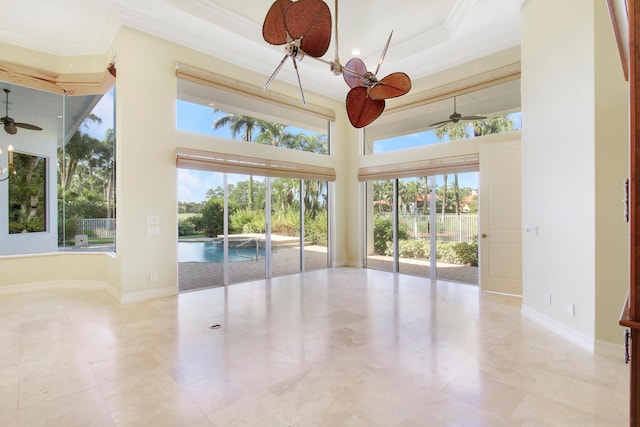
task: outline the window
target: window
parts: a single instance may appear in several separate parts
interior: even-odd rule
[[[41,232],[47,231],[47,196],[46,192],[47,186],[47,161],[45,157],[17,152],[13,152],[13,156],[11,176],[8,181],[9,189],[9,234]]]
[[[365,129],[365,139],[364,154],[375,154],[472,138],[486,134],[507,132],[521,129],[520,96],[520,79],[471,92],[460,93],[455,96],[438,97],[432,102],[412,108],[384,115],[373,124]],[[461,120],[455,123],[450,118],[456,112],[462,117],[482,116],[487,118],[480,120]]]
[[[211,150],[178,147],[177,152],[178,177],[179,247],[178,255],[179,290],[183,291],[296,273],[329,266],[329,182],[335,179],[333,160],[330,156],[330,132],[333,112],[320,107],[300,104],[272,93],[204,71],[179,64],[178,69],[176,111],[177,129],[238,141],[225,146],[225,152],[215,150],[221,140],[211,137]],[[264,146],[259,148],[246,144],[259,144]]]
[[[0,213],[0,255],[8,255],[53,252],[60,250],[115,250],[115,168],[114,89],[104,95],[67,96],[3,82],[2,87],[10,90],[9,113],[17,122],[33,124],[42,130],[19,127],[15,134],[7,135],[6,141],[14,147],[13,159],[15,174],[0,184],[0,198],[8,202]],[[7,147],[1,147],[0,168],[8,163]]]
[[[103,95],[65,97],[65,121],[63,143],[58,149],[58,196],[59,224],[58,243],[61,249],[76,250],[94,250],[115,251],[115,129],[114,124],[115,88]]]
[[[247,142],[321,154],[330,154],[328,131],[329,121],[333,119],[333,114],[319,107],[303,107],[299,102],[289,103],[269,93],[256,92],[256,88],[224,78],[215,74],[185,66],[179,66],[177,88],[178,95],[176,107],[177,129]],[[198,74],[198,81],[194,81],[194,74]]]

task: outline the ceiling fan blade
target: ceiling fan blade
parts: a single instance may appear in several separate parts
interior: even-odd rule
[[[266,90],[279,72],[282,67],[289,56],[290,55],[285,55],[284,57],[274,71],[267,81],[263,89]]]
[[[388,38],[385,46],[382,53],[374,75],[377,75],[380,69],[383,62],[393,34],[393,30],[392,30]]]
[[[322,57],[328,50],[331,38],[332,22],[331,13],[327,4],[321,0],[298,0],[289,6],[285,12],[284,19],[284,25],[288,33],[294,40],[301,39],[300,46],[303,51],[307,54],[314,57]]]
[[[359,58],[352,58],[347,62],[343,68],[343,76],[345,81],[350,88],[352,88],[364,85],[363,81],[363,77],[367,71],[365,63]]]
[[[476,115],[472,115],[474,116],[464,116],[460,118],[460,120],[471,121],[479,120],[483,120],[487,118],[486,116]]]
[[[303,90],[299,72],[296,59],[295,58],[291,58],[293,59],[293,64],[295,69],[299,87],[301,95],[302,102],[305,106],[306,104],[306,103]]]
[[[454,120],[448,119],[447,120],[436,122],[428,125],[428,127],[440,127],[448,123],[453,121]]]
[[[17,128],[14,123],[8,123],[4,125],[4,129],[6,132],[7,133],[11,135],[15,135],[17,132]]]
[[[290,0],[276,0],[272,5],[267,13],[263,24],[262,31],[264,40],[269,43],[275,45],[280,45],[287,42],[287,33],[284,21],[285,11],[293,2]]]
[[[38,126],[26,123],[14,123],[15,126],[18,127],[25,129],[31,130],[35,130],[40,131],[43,129],[39,127]]]
[[[368,97],[367,88],[362,86],[359,86],[351,89],[347,95],[346,100],[346,108],[349,119],[353,127],[360,128],[367,126],[379,117],[385,109],[385,100],[376,100]]]
[[[369,93],[369,96],[374,99],[387,99],[401,96],[407,93],[411,88],[411,80],[408,75],[402,72],[396,72],[385,77],[372,87]]]

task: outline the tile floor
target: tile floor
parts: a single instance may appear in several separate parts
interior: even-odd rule
[[[622,361],[594,356],[522,317],[517,298],[480,293],[477,287],[371,270],[346,268],[314,272],[187,293],[146,302],[120,305],[103,290],[58,289],[0,296],[0,426],[24,426],[403,426],[628,426],[628,368]]]

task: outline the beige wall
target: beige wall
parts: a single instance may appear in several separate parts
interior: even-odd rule
[[[628,177],[629,151],[628,84],[625,80],[619,55],[615,45],[615,38],[605,2],[595,0],[595,106],[595,136],[596,140],[595,151],[596,230],[595,237],[596,282],[595,297],[595,328],[596,350],[599,342],[611,342],[620,344],[622,331],[617,322],[628,287],[629,269],[629,227],[623,220],[622,188],[624,179]]]
[[[176,84],[175,69],[176,62],[184,63],[241,80],[259,87],[263,85],[265,76],[224,63],[215,59],[125,27],[120,33],[116,45],[118,56],[117,110],[117,180],[120,184],[117,192],[118,220],[117,227],[118,257],[120,261],[123,293],[168,292],[176,289],[177,276],[176,243],[177,229],[175,148],[180,147],[199,148],[293,161],[319,163],[336,167],[336,195],[335,256],[341,262],[350,258],[348,241],[342,237],[347,234],[350,209],[355,205],[350,204],[347,164],[355,134],[346,129],[347,123],[341,104],[311,93],[306,94],[307,102],[322,105],[336,110],[335,137],[335,157],[319,156],[271,147],[240,144],[210,137],[177,131],[175,127]],[[160,216],[160,236],[146,236],[145,219],[149,215]],[[297,88],[276,84],[272,89],[297,98]],[[158,281],[151,284],[148,279],[151,272],[157,273]]]
[[[523,226],[539,226],[539,237],[523,236],[523,293],[525,306],[585,336],[615,343],[618,335],[615,322],[626,285],[624,278],[626,247],[626,228],[620,225],[620,180],[627,168],[623,141],[624,91],[602,5],[597,2],[540,0],[524,3],[522,19],[523,161]],[[117,256],[61,254],[1,258],[0,267],[9,273],[0,278],[0,286],[55,280],[98,280],[108,282],[124,301],[177,292],[176,231],[177,225],[175,147],[183,146],[335,166],[333,241],[335,265],[360,265],[364,256],[363,239],[362,185],[356,181],[357,167],[380,160],[361,156],[359,132],[349,126],[342,103],[308,92],[308,102],[335,109],[334,157],[313,156],[308,153],[284,152],[271,147],[242,145],[219,139],[175,130],[175,62],[181,62],[229,76],[262,87],[265,76],[227,64],[216,59],[124,27],[114,45],[118,57],[117,113],[118,207]],[[95,73],[109,58],[57,58],[4,45],[0,59],[66,73],[73,68]],[[394,153],[381,162],[411,161],[435,155],[431,147]],[[145,220],[148,215],[160,216],[160,236],[147,236]],[[297,98],[297,89],[275,80],[270,89]],[[576,317],[566,316],[567,302],[576,303]],[[148,282],[150,272],[157,273],[158,282]],[[552,305],[545,304],[546,292],[552,293]],[[415,86],[426,89],[432,84],[425,80]],[[539,31],[542,21],[546,31]]]
[[[111,254],[97,253],[79,253],[71,255],[62,253],[55,253],[14,256],[8,256],[0,258],[3,273],[0,277],[0,290],[18,285],[65,281],[94,281],[110,283],[116,291],[118,289],[111,280],[109,271],[115,261],[115,256]]]
[[[357,157],[358,133],[349,126],[342,103],[311,93],[305,93],[308,102],[334,109],[337,117],[334,127],[334,156],[323,156],[271,147],[242,144],[176,130],[176,61],[205,69],[261,87],[266,77],[225,63],[213,58],[128,28],[123,28],[114,44],[118,59],[116,148],[117,164],[117,253],[115,257],[97,255],[87,269],[87,257],[62,253],[41,257],[0,257],[0,265],[16,273],[0,278],[0,286],[62,280],[89,279],[107,282],[125,301],[177,293],[177,196],[175,150],[178,146],[204,149],[335,167],[337,175],[333,208],[336,219],[333,224],[334,264],[347,265],[353,257],[349,251],[358,251],[349,241],[358,230],[351,222],[359,206],[350,193],[358,190],[358,184],[350,181],[348,167]],[[0,51],[0,59],[33,67],[39,64],[46,70],[56,73],[72,68],[88,72],[103,70],[108,59],[102,63],[96,58],[63,58],[13,47]],[[146,236],[146,216],[160,216],[160,236]],[[299,97],[297,88],[274,81],[270,89],[295,98]],[[149,273],[157,273],[158,280],[152,284],[149,280]]]
[[[594,343],[595,338],[614,343],[620,335],[615,333],[617,317],[624,297],[627,248],[626,229],[621,223],[621,180],[627,169],[625,135],[626,99],[614,41],[604,21],[608,18],[604,2],[576,0],[557,2],[553,0],[540,0],[523,4],[522,11],[522,89],[523,227],[538,226],[539,235],[523,234],[523,292],[525,308],[538,314],[552,326],[577,336],[578,340]],[[567,313],[568,303],[575,303],[575,317]],[[546,302],[546,293],[551,293],[551,305]],[[544,32],[539,26],[544,21]]]

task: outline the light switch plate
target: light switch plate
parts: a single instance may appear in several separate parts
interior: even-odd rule
[[[151,215],[146,217],[146,224],[149,225],[159,225],[160,223],[160,217],[158,216],[151,216]]]

